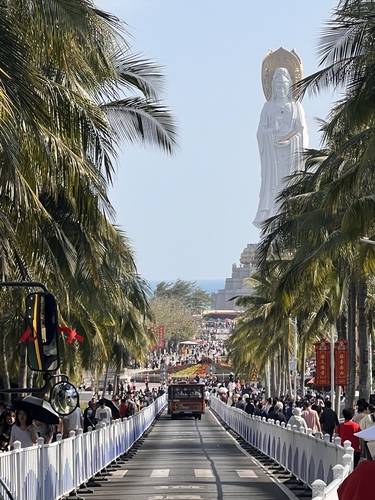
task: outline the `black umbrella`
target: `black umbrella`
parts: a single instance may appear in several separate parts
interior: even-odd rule
[[[33,396],[29,395],[22,399],[16,399],[12,401],[13,409],[23,409],[30,414],[32,418],[46,424],[58,424],[60,418],[58,414],[53,409],[49,402],[43,399]]]
[[[112,418],[115,420],[120,418],[119,408],[118,408],[114,402],[108,399],[104,398],[101,399],[104,401],[105,401],[106,406],[110,408],[112,412]]]

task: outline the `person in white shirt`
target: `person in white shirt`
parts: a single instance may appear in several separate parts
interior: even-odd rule
[[[99,406],[96,411],[95,416],[97,422],[104,423],[108,425],[111,423],[112,419],[112,410],[108,407],[105,405],[105,401],[106,400],[102,399],[98,401],[99,405]]]
[[[300,431],[302,427],[305,432],[307,431],[307,425],[305,419],[301,416],[302,410],[300,407],[295,407],[292,412],[293,414],[289,420],[287,424],[291,424],[292,429],[295,425]]]
[[[81,409],[79,406],[71,413],[63,417],[63,437],[65,438],[69,436],[69,432],[73,430],[75,431],[79,429],[83,429],[83,414]]]
[[[32,422],[32,418],[25,409],[19,409],[16,414],[16,420],[11,429],[11,432],[9,442],[10,450],[14,449],[14,442],[17,441],[21,442],[21,447],[23,448],[32,446],[37,443],[37,433],[35,428]]]

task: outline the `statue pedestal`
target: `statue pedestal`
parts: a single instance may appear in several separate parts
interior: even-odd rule
[[[216,293],[212,294],[212,302],[211,309],[216,310],[238,310],[241,309],[235,306],[235,301],[231,300],[234,296],[243,295],[250,295],[252,291],[251,288],[244,286],[244,279],[248,278],[255,270],[255,256],[256,244],[248,244],[241,254],[240,264],[232,264],[232,274],[230,278],[226,278],[225,283],[225,288],[220,290]]]

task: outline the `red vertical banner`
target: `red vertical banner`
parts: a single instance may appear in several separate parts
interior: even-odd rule
[[[316,363],[315,386],[330,386],[330,343],[322,340],[314,344],[315,348],[316,358]]]
[[[334,345],[334,350],[335,368],[334,373],[335,385],[340,386],[346,386],[348,382],[347,383],[348,373],[348,343],[343,339],[339,339]]]
[[[164,325],[160,325],[158,328],[158,348],[164,348],[165,344],[165,330]]]

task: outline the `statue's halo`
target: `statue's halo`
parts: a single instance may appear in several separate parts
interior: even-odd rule
[[[276,69],[282,67],[287,69],[294,84],[301,80],[302,76],[302,63],[300,58],[293,48],[292,51],[288,51],[281,47],[275,51],[269,50],[263,60],[262,67],[262,75],[261,73],[263,92],[268,102],[272,96],[272,81],[274,73]]]

